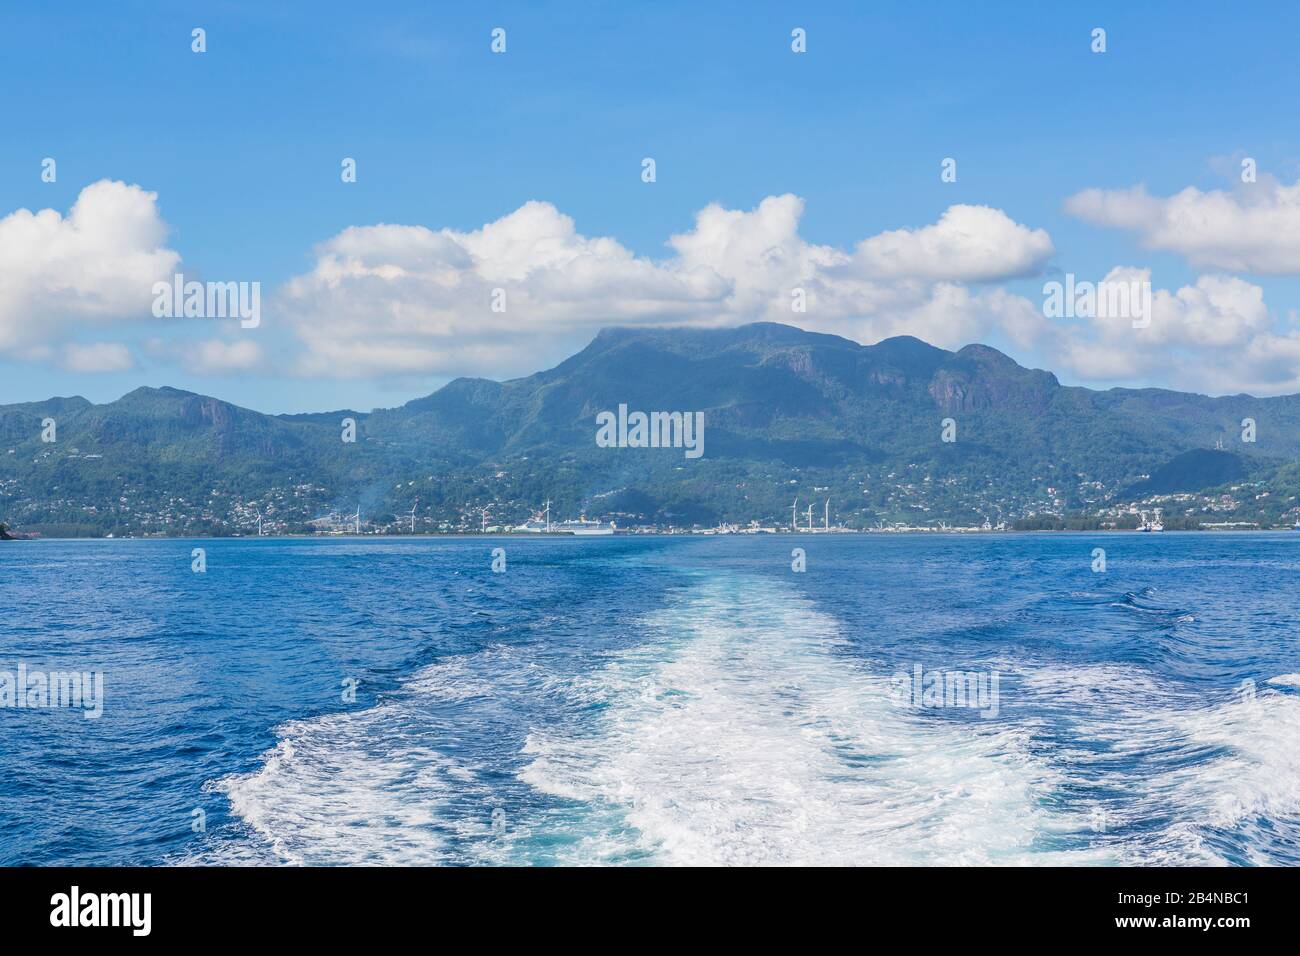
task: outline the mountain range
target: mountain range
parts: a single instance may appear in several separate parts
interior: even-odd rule
[[[1219,398],[1154,388],[1097,390],[1062,385],[1051,372],[1025,368],[994,348],[975,344],[951,352],[904,335],[868,345],[771,322],[725,329],[606,329],[578,353],[554,368],[507,382],[465,377],[394,409],[271,416],[177,388],[141,388],[101,406],[76,396],[0,407],[0,518],[14,528],[57,534],[223,534],[248,532],[260,514],[274,531],[308,531],[314,518],[352,516],[372,529],[452,530],[519,523],[549,499],[553,515],[615,519],[621,525],[690,526],[729,522],[789,523],[794,498],[820,516],[829,497],[833,519],[855,528],[887,521],[929,522],[1008,521],[1030,514],[1091,514],[1146,495],[1216,492],[1233,502],[1219,511],[1286,521],[1300,453],[1300,396]],[[704,456],[688,459],[679,448],[598,447],[596,415],[620,407],[647,412],[704,412]],[[1255,422],[1255,441],[1243,441],[1243,419]],[[355,441],[345,441],[346,419],[355,423]]]

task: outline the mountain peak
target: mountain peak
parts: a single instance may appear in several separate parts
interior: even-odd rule
[[[955,354],[957,359],[970,362],[981,368],[999,374],[1026,376],[1038,381],[1043,387],[1050,388],[1059,387],[1059,381],[1054,374],[1040,369],[1030,369],[1021,365],[1014,359],[997,349],[983,344],[970,344],[962,348]]]
[[[873,360],[884,362],[899,369],[911,377],[925,378],[935,373],[954,354],[909,335],[900,335],[884,339],[872,346],[859,346]]]
[[[132,402],[156,398],[176,398],[203,397],[195,393],[168,386],[155,387],[141,386],[124,395],[117,401]]]
[[[1015,362],[1010,357],[993,347],[978,343],[974,343],[964,346],[955,353],[959,356],[970,356],[986,358],[1002,361]]]

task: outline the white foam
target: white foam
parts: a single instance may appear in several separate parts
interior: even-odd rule
[[[509,652],[491,648],[474,657],[454,657],[420,670],[399,693],[370,708],[290,722],[277,729],[279,740],[256,772],[224,778],[213,787],[229,797],[232,811],[256,837],[255,842],[215,842],[205,850],[226,861],[250,857],[259,862],[317,865],[430,865],[460,858],[460,850],[448,846],[453,838],[490,838],[495,799],[475,768],[448,756],[444,749],[460,730],[433,707],[446,703],[459,704],[508,692],[519,683],[519,669],[513,674],[499,663]],[[483,855],[492,860],[501,854],[502,842],[489,839]],[[482,676],[483,669],[497,669],[501,677],[492,683]]]
[[[1252,699],[1226,692],[1211,701],[1130,665],[1002,664],[1003,720],[989,722],[897,707],[889,679],[846,650],[836,621],[777,580],[704,574],[669,607],[637,622],[644,642],[575,677],[572,658],[501,647],[446,660],[417,672],[399,692],[371,708],[287,723],[257,770],[216,782],[252,839],[209,841],[196,861],[314,864],[428,864],[448,862],[515,862],[715,864],[851,864],[1224,863],[1223,831],[1234,834],[1252,862],[1280,862],[1275,846],[1300,840],[1300,694],[1300,674],[1267,679]],[[520,755],[509,742],[466,759],[447,756],[475,714],[505,707],[534,724]],[[492,833],[491,807],[504,804],[510,830],[505,840]],[[517,782],[491,787],[483,781],[522,762]],[[1093,834],[1090,809],[1105,803],[1107,832]]]
[[[1276,854],[1300,837],[1300,696],[1266,689],[1249,696],[1234,687],[1212,697],[1164,685],[1135,668],[1121,665],[1023,667],[1024,690],[1037,696],[1037,708],[1067,714],[1078,746],[1057,747],[1054,763],[1065,777],[1081,787],[1103,787],[1113,795],[1107,802],[1112,846],[1124,863],[1138,865],[1220,865],[1245,859],[1255,863],[1295,862],[1295,857],[1278,859]],[[1283,675],[1265,683],[1289,685],[1291,675]],[[1225,853],[1225,842],[1239,848],[1231,857]]]
[[[1051,772],[1028,757],[1018,731],[922,716],[892,704],[888,679],[866,673],[852,657],[840,654],[835,622],[787,589],[765,581],[715,579],[702,582],[689,601],[651,619],[652,641],[602,670],[585,694],[611,702],[595,732],[563,737],[539,730],[525,747],[532,761],[520,778],[545,793],[585,802],[592,812],[568,862],[603,862],[643,854],[655,862],[677,864],[976,864],[1046,862],[1032,851],[1037,834],[1058,825],[1040,799],[1051,789]]]
[[[1300,838],[1300,696],[1265,690],[1252,700],[1238,699],[1210,708],[1173,715],[1170,723],[1196,744],[1220,749],[1220,753],[1199,767],[1183,770],[1170,786],[1177,804],[1186,808],[1191,821],[1202,827],[1241,828],[1252,838],[1247,848],[1254,863],[1277,863],[1272,857],[1273,848]],[[1263,822],[1271,833],[1263,834],[1256,829]],[[1282,833],[1290,833],[1291,840],[1280,839]]]
[[[279,729],[280,741],[256,773],[228,778],[218,785],[229,797],[233,812],[262,837],[277,858],[291,864],[344,864],[435,863],[441,861],[444,837],[435,825],[454,782],[455,763],[413,740],[394,733],[392,706],[381,706],[355,714],[343,713],[289,724]]]

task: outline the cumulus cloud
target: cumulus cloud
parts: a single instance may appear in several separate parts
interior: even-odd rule
[[[388,224],[347,228],[318,247],[313,270],[288,282],[276,300],[306,348],[298,369],[302,374],[363,377],[386,373],[525,373],[568,354],[601,326],[675,324],[718,326],[758,320],[784,321],[870,340],[904,331],[947,345],[962,344],[985,329],[1008,304],[994,292],[968,290],[963,283],[1019,276],[1036,270],[1053,250],[1047,233],[1017,224],[998,209],[954,206],[935,224],[869,238],[852,251],[808,242],[798,232],[804,201],[793,195],[767,197],[753,210],[730,210],[714,203],[698,212],[692,230],[668,238],[669,255],[658,260],[635,255],[614,238],[582,236],[571,219],[547,202],[532,202],[472,232]],[[796,289],[808,301],[805,313],[792,308]]]
[[[1073,324],[1054,326],[1042,345],[1057,367],[1092,382],[1155,382],[1187,390],[1217,393],[1247,391],[1258,394],[1272,394],[1300,390],[1300,336],[1284,326],[1267,308],[1261,288],[1238,277],[1210,274],[1176,290],[1156,289],[1152,291],[1150,325],[1136,330],[1130,317],[1084,318]],[[1150,270],[1117,266],[1102,281],[1115,282],[1150,282]]]
[[[152,283],[171,274],[180,256],[164,246],[167,229],[156,208],[157,194],[121,182],[102,180],[84,188],[66,216],[50,208],[34,212],[22,208],[0,219],[0,354],[31,357],[50,355],[49,345],[75,328],[149,317]],[[66,348],[63,360],[69,367],[88,370],[95,365],[121,369],[131,356],[107,345]]]
[[[1300,265],[1300,235],[1291,221],[1300,188],[1263,183],[1255,194],[1183,192],[1164,200],[1136,190],[1088,190],[1069,199],[1069,211],[1092,221],[1136,231],[1154,248],[1176,248],[1194,262],[1219,265],[1188,285],[1153,292],[1151,326],[1136,331],[1125,318],[1047,320],[1041,299],[1014,294],[998,282],[1040,272],[1055,250],[1047,233],[1016,222],[1000,209],[955,205],[930,224],[881,232],[846,248],[809,242],[799,232],[804,202],[794,195],[770,196],[748,211],[711,204],[698,212],[690,229],[669,237],[662,257],[638,256],[614,238],[586,236],[553,204],[533,201],[471,232],[393,224],[348,227],[318,246],[311,270],[286,282],[273,297],[272,325],[283,325],[299,342],[291,367],[298,375],[338,378],[392,375],[525,374],[564,359],[605,325],[726,326],[760,320],[785,322],[866,342],[907,333],[948,348],[988,339],[1011,345],[1019,356],[1095,384],[1156,382],[1199,391],[1300,392],[1300,333],[1269,311],[1261,288],[1226,271],[1283,271]],[[116,181],[88,185],[68,213],[20,210],[0,219],[0,355],[87,373],[128,370],[136,364],[130,341],[104,341],[110,324],[151,321],[152,283],[169,278],[178,266],[153,194]],[[253,337],[146,340],[137,352],[195,375],[229,375],[267,371],[266,353]],[[1150,271],[1120,266],[1105,279],[1150,281]]]
[[[1036,274],[1055,250],[1047,232],[1041,229],[1032,230],[1014,221],[1001,210],[985,206],[956,205],[949,208],[936,223],[914,230],[903,229],[886,232],[863,241],[856,247],[855,260],[867,275],[888,278],[898,277],[979,282]]]
[[[1087,222],[1135,232],[1146,249],[1176,252],[1197,268],[1268,275],[1300,275],[1300,181],[1288,187],[1264,176],[1257,183],[1243,184],[1235,191],[1203,191],[1190,187],[1170,197],[1152,197],[1143,185],[1124,190],[1088,189],[1068,198],[1065,205],[1067,212]]]

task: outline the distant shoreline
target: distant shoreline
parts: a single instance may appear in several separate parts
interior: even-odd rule
[[[429,532],[413,534],[278,534],[250,535],[166,535],[35,537],[5,537],[0,540],[19,542],[62,541],[204,541],[307,540],[337,541],[433,539],[438,538],[527,540],[601,540],[639,538],[746,538],[873,537],[1000,537],[1026,535],[1140,535],[1148,537],[1193,534],[1249,534],[1300,535],[1294,528],[1202,528],[1146,532],[1135,529],[1051,529],[984,531],[921,530],[891,531],[870,530],[746,532],[721,533],[705,531],[649,532],[622,532],[611,535],[584,535],[567,533],[455,532]]]

